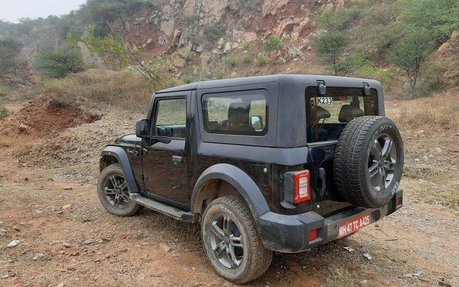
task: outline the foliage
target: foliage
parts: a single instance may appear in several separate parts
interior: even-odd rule
[[[263,66],[267,64],[269,60],[269,59],[266,55],[262,54],[258,54],[260,55],[257,55],[256,60],[258,66]]]
[[[428,31],[437,46],[448,40],[453,31],[459,28],[459,1],[455,0],[400,0],[402,7],[401,20],[411,28],[424,29]]]
[[[86,68],[80,51],[78,47],[73,47],[63,50],[59,50],[50,52],[46,52],[39,54],[34,64],[34,68],[40,73],[53,78],[61,78],[66,76],[71,73],[77,73],[85,70]]]
[[[0,76],[8,72],[9,71],[16,65],[18,56],[20,52],[21,46],[21,44],[13,39],[9,38],[9,39],[0,40]]]
[[[320,26],[327,30],[332,31],[342,31],[348,29],[353,22],[361,16],[361,12],[360,5],[356,4],[352,8],[340,10],[334,10],[330,9],[326,10],[314,16],[314,20],[318,22]]]
[[[244,56],[242,60],[244,64],[248,64],[252,63],[253,59],[252,56],[247,54],[247,55]]]
[[[0,121],[5,118],[9,116],[10,114],[10,112],[4,107],[0,107]]]
[[[332,65],[335,75],[341,74],[345,69],[343,63],[342,54],[346,45],[348,41],[347,37],[341,32],[324,32],[319,35],[316,40],[315,44],[315,48],[322,57],[325,63]]]
[[[416,97],[417,95],[416,90],[422,66],[427,57],[432,50],[433,46],[427,31],[420,30],[408,33],[392,48],[390,55],[390,59],[394,64],[404,71],[409,80],[409,84],[411,96]]]
[[[85,23],[95,25],[95,34],[100,37],[107,36],[111,31],[109,23],[123,16],[127,16],[140,11],[143,9],[154,9],[155,5],[149,1],[141,0],[89,0],[84,4],[82,5],[77,14],[82,18]]]
[[[10,92],[10,88],[4,85],[1,85],[0,83],[0,99],[1,101],[1,97],[7,96]]]
[[[231,67],[235,67],[237,64],[237,59],[233,56],[229,56],[226,61],[229,66]]]
[[[152,80],[157,80],[158,76],[147,66],[140,60],[139,53],[132,51],[124,45],[123,41],[119,40],[112,36],[101,37],[97,36],[94,28],[88,28],[85,36],[81,37],[73,37],[68,39],[69,41],[86,45],[91,52],[101,55],[104,59],[106,64],[120,69],[125,68],[129,65],[130,61],[135,61],[139,66],[138,71],[145,76]]]
[[[214,43],[218,41],[223,35],[224,34],[224,30],[223,27],[215,25],[213,26],[209,26],[205,28],[204,33],[208,39],[210,41]]]
[[[423,77],[419,85],[418,90],[419,96],[426,97],[431,96],[435,92],[442,91],[445,87],[444,74],[449,63],[441,62],[433,62],[428,65],[423,72]]]
[[[266,51],[276,51],[281,49],[283,45],[282,44],[281,40],[278,37],[274,36],[269,36],[264,43],[264,47]]]

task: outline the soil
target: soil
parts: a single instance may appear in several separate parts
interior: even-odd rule
[[[0,286],[233,286],[214,273],[203,252],[199,226],[180,222],[145,209],[136,217],[122,218],[111,215],[103,209],[96,196],[96,185],[98,154],[103,146],[118,136],[133,131],[134,117],[140,116],[113,111],[94,122],[84,121],[58,129],[46,130],[46,137],[39,133],[0,135]],[[403,177],[402,186],[405,192],[404,207],[397,212],[347,238],[298,254],[275,254],[272,264],[266,274],[247,286],[459,286],[459,214],[457,208],[446,201],[426,200],[426,195],[452,189],[457,190],[457,179],[452,179],[457,168],[444,168],[445,175],[421,178],[412,173]],[[454,153],[448,157],[439,157],[437,164],[451,167],[458,155]],[[15,125],[10,118],[0,123],[0,130]],[[407,166],[415,170],[415,158],[407,154]],[[445,135],[451,143],[457,142],[457,134]],[[18,145],[27,141],[26,151],[18,152]],[[405,145],[416,142],[419,138],[408,136]],[[6,247],[13,240],[20,240],[16,247]],[[23,109],[12,117],[21,118]],[[35,109],[24,108],[32,114]]]

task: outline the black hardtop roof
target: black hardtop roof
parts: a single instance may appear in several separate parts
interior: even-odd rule
[[[258,76],[234,78],[218,80],[212,80],[196,82],[169,88],[158,91],[155,93],[164,93],[184,91],[199,89],[222,88],[255,84],[261,84],[271,82],[291,82],[292,84],[305,83],[309,86],[316,85],[318,80],[323,80],[326,85],[342,87],[362,87],[364,82],[369,84],[369,86],[373,88],[380,87],[381,83],[375,80],[361,78],[343,77],[319,75],[288,74],[278,74],[276,75]]]

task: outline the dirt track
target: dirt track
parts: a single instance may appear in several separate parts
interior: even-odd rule
[[[222,286],[232,285],[215,275],[205,258],[201,246],[199,227],[182,223],[150,211],[143,211],[140,215],[129,218],[117,218],[104,211],[97,199],[94,184],[83,181],[63,181],[59,175],[66,172],[64,168],[43,170],[35,168],[23,168],[12,155],[12,149],[3,147],[0,151],[0,222],[0,285],[6,286]],[[342,286],[346,285],[365,286],[459,286],[458,212],[444,206],[419,202],[418,197],[430,186],[415,179],[405,178],[402,184],[406,192],[405,206],[401,211],[381,221],[342,241],[332,243],[305,253],[292,255],[275,254],[272,266],[262,278],[254,282],[252,286]],[[6,247],[14,238],[22,241],[15,247]],[[349,252],[343,247],[351,247],[355,251]],[[369,253],[371,260],[364,257],[363,253]]]

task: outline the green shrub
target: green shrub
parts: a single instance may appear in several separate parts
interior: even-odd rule
[[[266,40],[264,44],[264,47],[266,51],[276,51],[281,49],[282,47],[282,43],[280,39],[278,37],[274,36],[269,36]]]
[[[10,112],[4,107],[0,107],[0,120],[1,120],[9,116],[10,114]]]
[[[266,65],[268,63],[269,59],[267,56],[263,54],[259,54],[256,58],[257,65],[262,66]]]
[[[348,70],[342,56],[344,50],[348,42],[347,35],[341,32],[324,32],[319,35],[315,41],[314,45],[316,50],[321,56],[325,63],[331,65],[334,71],[335,76],[345,73]]]
[[[248,64],[252,63],[253,59],[251,55],[245,55],[243,58],[243,62],[244,64]]]
[[[432,96],[434,92],[442,91],[445,87],[445,82],[443,76],[446,70],[447,64],[440,62],[435,63],[429,63],[428,67],[423,72],[424,77],[421,80],[418,88],[418,92],[419,96],[424,97],[428,97]]]
[[[72,73],[77,73],[85,70],[86,68],[79,48],[72,48],[50,52],[45,52],[39,55],[34,63],[34,67],[36,71],[49,77],[54,78],[62,78]]]
[[[0,84],[0,97],[4,97],[8,95],[10,92],[10,88],[6,86]]]
[[[12,69],[16,64],[17,62],[17,58],[19,55],[21,47],[20,43],[13,39],[0,39],[0,76],[6,73]]]
[[[229,66],[234,67],[237,65],[237,59],[233,56],[229,56],[226,61]]]
[[[224,34],[224,30],[222,27],[218,26],[210,26],[205,28],[204,33],[209,41],[216,43],[223,35]]]

